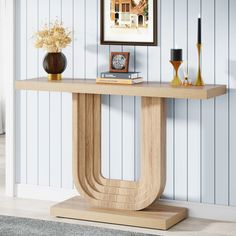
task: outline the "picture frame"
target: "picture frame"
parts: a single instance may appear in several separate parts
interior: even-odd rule
[[[158,31],[157,28],[157,0],[100,0],[101,8],[101,23],[100,29],[101,45],[122,45],[145,46],[157,46]]]
[[[128,73],[129,71],[129,65],[130,53],[128,52],[111,52],[110,57],[110,67],[109,71],[112,73]]]

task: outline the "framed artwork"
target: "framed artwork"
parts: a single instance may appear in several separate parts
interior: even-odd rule
[[[111,52],[110,61],[110,72],[115,73],[128,73],[129,69],[129,61],[130,53],[126,52]]]
[[[101,44],[110,45],[124,45],[157,46],[157,0],[101,0]]]

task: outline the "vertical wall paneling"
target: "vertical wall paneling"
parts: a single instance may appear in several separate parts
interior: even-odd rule
[[[121,96],[110,96],[110,178],[115,179],[122,179],[123,177],[123,172],[122,168],[123,164],[123,154],[122,150],[123,146],[122,138],[123,130],[123,97]],[[115,52],[116,51],[121,52],[123,47],[119,46],[111,46],[110,48],[111,52]]]
[[[232,0],[230,0],[230,6],[229,4],[230,13],[229,11],[230,26],[229,31],[230,35],[229,42],[230,42],[229,49],[230,55],[229,53],[229,58],[230,88],[230,101],[229,99],[230,105],[230,113],[229,111],[230,118],[229,129],[230,147],[229,151],[230,151],[229,173],[230,181],[230,189],[229,204],[235,206],[236,206],[236,190],[235,186],[236,172],[235,173],[236,165],[236,147],[235,143],[236,137],[236,122],[235,124],[236,118],[236,105],[235,107],[236,101],[236,57],[234,52],[236,51],[235,39],[236,37],[236,29],[235,27],[236,17],[235,13],[236,9],[236,1]]]
[[[228,195],[228,165],[229,165],[227,157],[228,157],[228,97],[227,95],[220,98],[216,99],[216,204],[223,204],[227,205],[229,196]],[[216,83],[222,83],[227,84],[228,80],[228,50],[227,51],[228,45],[228,4],[224,1],[216,1],[216,58]],[[219,21],[218,16],[223,20]],[[221,46],[224,45],[224,47]]]
[[[38,167],[37,169],[38,163],[38,92],[32,91],[28,91],[27,94],[27,184],[38,184]],[[32,34],[37,30],[38,24],[38,4],[37,0],[27,1],[27,19],[31,19],[27,21],[27,77],[28,79],[32,78],[37,77],[38,73],[38,55],[37,51],[34,46],[32,39]],[[31,60],[31,57],[35,58],[35,60]]]
[[[101,155],[102,163],[101,165],[102,173],[105,178],[110,178],[110,97],[109,95],[106,95],[102,96],[102,106],[101,110],[102,114],[101,127],[102,131],[101,150]],[[109,63],[110,49],[108,45],[100,45],[100,0],[97,0],[98,8],[98,61],[98,75],[99,77],[101,72],[104,72],[109,70]]]
[[[19,118],[21,114],[21,109],[20,105],[21,97],[21,91],[16,91],[15,96],[16,109],[15,111],[15,144],[16,156],[15,160],[16,162],[16,166],[20,166],[21,164],[21,162],[20,149],[21,151],[20,142],[17,141],[20,140],[21,129],[20,126],[20,120]],[[21,30],[20,24],[21,20],[20,11],[16,11],[15,15],[16,29],[16,35],[20,36],[20,28]],[[19,61],[20,61],[21,49],[20,40],[15,42],[16,54],[16,60]],[[20,182],[21,177],[20,168],[16,168],[15,179],[16,183]],[[21,71],[21,64],[19,63],[17,64],[16,65],[16,74],[19,75],[20,75]],[[18,0],[16,3],[16,9],[19,9],[20,7],[20,3]],[[16,118],[17,116],[18,118],[17,120]]]
[[[130,96],[123,96],[123,118],[122,116],[123,122],[122,120],[123,126],[123,132],[122,151],[123,163],[122,170],[123,168],[122,178],[125,180],[132,180],[132,182],[135,178],[135,153],[134,149],[135,141],[134,133],[135,125],[135,98]],[[130,52],[130,64],[129,68],[130,72],[135,70],[134,51],[134,47],[132,46],[124,46],[122,51],[129,52]]]
[[[61,169],[62,167],[62,155],[61,151],[62,143],[61,136],[62,126],[61,105],[62,97],[61,93],[57,92],[51,92],[50,95],[50,186],[55,187],[61,187],[62,181]],[[60,22],[61,20],[61,0],[50,0],[50,21],[52,22],[56,20],[57,18]]]
[[[174,27],[173,23],[174,21],[173,16],[174,8],[174,4],[173,0],[162,0],[161,3],[161,43],[161,82],[169,82],[173,77],[173,72],[170,62],[169,64],[170,56],[170,49],[173,48],[173,39]],[[174,195],[174,154],[173,150],[174,144],[174,139],[173,135],[174,127],[174,119],[173,106],[174,102],[173,99],[168,99],[167,102],[167,160],[167,183],[164,194],[164,197],[173,199]]]
[[[79,0],[74,0],[74,14],[73,12],[74,18],[73,22],[74,28],[73,26],[74,32],[74,44],[73,48],[74,58],[74,77],[77,78],[85,78],[85,67],[86,63],[85,58],[85,54],[86,40],[85,42],[86,37],[85,22],[85,18],[86,14],[85,9],[86,0],[82,0],[78,1]]]
[[[176,99],[174,105],[175,114],[174,135],[175,143],[174,147],[175,159],[175,176],[176,174],[175,183],[175,196],[180,200],[187,200],[187,179],[188,181],[187,174],[187,147],[188,143],[187,136],[187,100],[180,99]],[[187,9],[188,5],[187,4],[187,0],[175,0],[174,28],[174,37],[175,45],[178,45],[178,48],[183,48],[183,58],[185,65],[187,62],[188,49],[187,44],[187,36],[188,32],[187,27]],[[185,69],[186,71],[186,66],[182,66],[181,70]],[[183,73],[180,73],[181,78],[183,79]]]
[[[70,189],[73,185],[73,181],[71,169],[72,169],[72,111],[72,94],[62,93],[61,115],[62,119],[61,129],[62,129],[61,137],[62,147],[61,145],[62,157],[62,169],[61,171],[62,175],[61,182],[62,180],[61,186],[64,188],[68,188]],[[74,78],[74,20],[74,0],[62,0],[62,21],[65,26],[71,29],[72,33],[72,41],[73,39],[72,45],[63,50],[63,52],[66,56],[68,61],[68,65],[66,70],[63,74],[63,78]]]
[[[202,134],[201,138],[202,148],[202,166],[201,164],[202,172],[202,179],[201,183],[202,187],[202,203],[214,204],[214,198],[215,184],[214,179],[215,173],[214,169],[215,163],[215,156],[214,147],[215,149],[214,141],[215,131],[214,133],[215,121],[214,116],[215,112],[214,107],[214,98],[206,101],[202,101]],[[202,1],[202,23],[203,21],[202,30],[202,39],[203,43],[202,54],[202,73],[205,83],[214,84],[215,71],[214,64],[214,46],[214,6],[215,8],[214,0],[208,0],[206,1]]]
[[[48,186],[50,177],[50,139],[49,141],[50,136],[49,132],[50,128],[49,117],[50,117],[49,96],[49,92],[43,92],[39,91],[38,110],[38,169],[39,181],[39,185]],[[39,16],[38,25],[39,28],[43,27],[45,23],[49,23],[49,0],[39,0],[38,3],[38,18]],[[38,70],[39,76],[46,76],[45,72],[42,65],[43,59],[46,53],[44,50],[38,50],[39,59],[38,62]]]
[[[109,56],[111,51],[127,51],[131,52],[130,71],[140,71],[145,81],[155,81],[170,82],[173,76],[173,68],[169,62],[170,56],[170,49],[177,45],[184,50],[184,59],[188,65],[189,77],[194,81],[196,77],[197,67],[197,16],[202,12],[202,39],[203,43],[202,54],[202,68],[203,78],[206,83],[228,84],[230,89],[228,95],[207,101],[167,99],[167,183],[163,198],[184,200],[214,204],[236,205],[236,193],[234,184],[236,163],[235,134],[236,128],[235,124],[236,114],[235,104],[236,98],[236,76],[235,39],[236,35],[235,24],[235,16],[236,4],[234,0],[158,0],[158,47],[124,46],[116,46],[100,45],[100,0],[18,0],[16,6],[17,40],[17,61],[16,72],[19,79],[27,79],[39,76],[46,76],[41,63],[46,52],[34,48],[32,37],[33,33],[46,22],[58,20],[63,22],[65,26],[72,29],[74,38],[73,45],[63,50],[68,60],[68,66],[63,78],[81,78],[90,79],[109,69]],[[22,91],[16,93],[16,183],[30,184],[69,189],[73,188],[71,165],[72,152],[71,95],[57,92],[40,92]],[[140,173],[140,114],[141,102],[140,97],[102,96],[102,172],[105,177],[115,179],[138,180]]]
[[[200,202],[200,196],[201,188],[200,184],[201,174],[200,166],[201,160],[201,147],[200,143],[201,137],[201,102],[197,100],[189,100],[188,111],[188,200],[193,201]],[[197,40],[197,20],[198,16],[201,12],[200,4],[200,0],[189,0],[188,3],[188,55],[189,77],[195,82],[197,69],[196,70],[197,62],[197,50],[196,46]]]
[[[21,91],[16,93],[16,108],[17,106],[16,115],[16,164],[19,168],[16,169],[16,182],[24,184],[26,183],[27,173],[27,154],[26,150],[27,144],[27,135],[26,131],[27,117],[27,100],[26,91]],[[16,47],[18,48],[18,52],[17,59],[19,61],[17,73],[19,73],[19,79],[22,80],[27,78],[26,70],[27,66],[26,62],[27,54],[26,56],[27,42],[27,29],[26,24],[27,20],[26,7],[27,0],[22,0],[21,2],[17,1],[16,7],[20,8],[17,12],[17,16],[16,20],[19,37],[21,39],[16,42],[17,43]]]
[[[85,19],[85,25],[86,39],[85,37],[86,43],[86,54],[85,58],[86,62],[86,77],[87,79],[96,78],[97,74],[97,49],[98,51],[97,43],[98,31],[97,26],[98,12],[97,1],[85,1],[85,10],[86,14]]]
[[[228,95],[225,95],[216,99],[216,128],[215,132],[216,144],[215,148],[216,154],[216,203],[226,205],[228,204],[228,140]],[[217,84],[228,84],[228,78],[229,80],[228,71],[228,1],[222,0],[216,0],[216,9],[215,22],[216,30],[215,34],[216,46],[215,50],[216,55],[215,60],[215,78]]]
[[[148,47],[144,46],[139,46],[141,47],[136,47],[135,52],[135,67],[136,71],[140,71],[142,74],[143,79],[144,77],[144,81],[149,81],[148,67],[149,63],[148,58]]]
[[[158,45],[157,47],[153,47],[153,46],[148,47],[148,69],[148,81],[153,81],[160,82],[160,68],[161,52],[161,48],[160,44],[161,44],[160,40],[161,30],[161,13],[160,9],[161,5],[161,1],[157,1],[157,10],[156,8],[157,14],[157,23],[158,41]]]
[[[123,171],[122,168],[123,164],[122,149],[122,134],[123,130],[122,128],[123,124],[122,114],[123,104],[122,99],[124,99],[120,96],[111,96],[110,99],[110,177],[113,179],[122,179],[123,175]]]

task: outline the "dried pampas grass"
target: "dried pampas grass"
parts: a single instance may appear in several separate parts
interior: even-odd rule
[[[38,48],[42,48],[48,52],[50,53],[54,53],[61,52],[62,49],[67,47],[72,42],[71,35],[71,31],[62,26],[64,25],[57,20],[55,22],[49,25],[45,25],[42,30],[38,31],[35,35],[35,47]]]

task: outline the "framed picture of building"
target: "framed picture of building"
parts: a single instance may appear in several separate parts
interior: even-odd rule
[[[138,45],[157,46],[157,0],[101,0],[101,44],[112,45]]]

